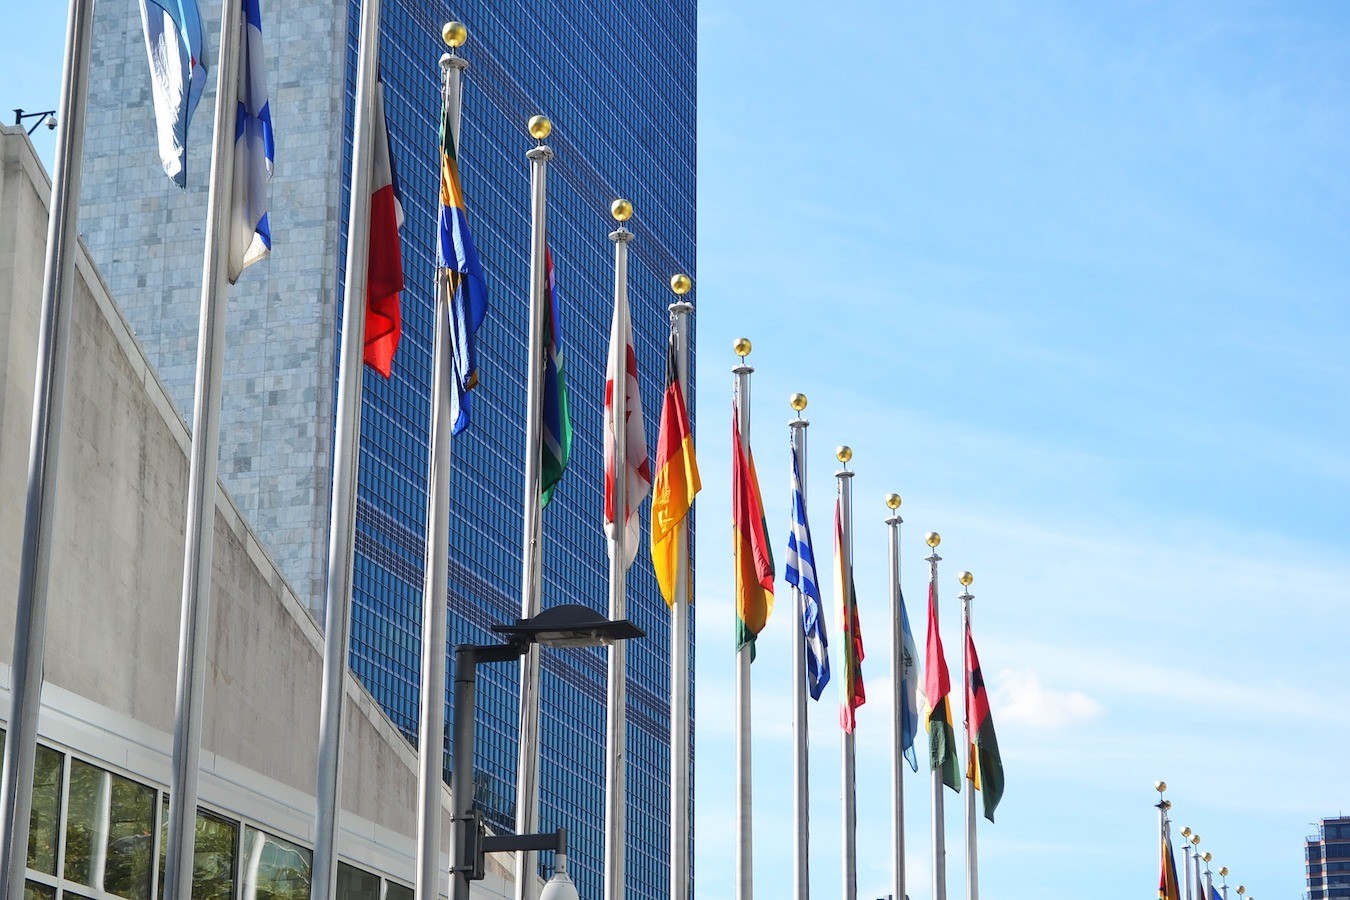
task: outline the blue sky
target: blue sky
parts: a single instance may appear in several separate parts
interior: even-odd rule
[[[754,340],[754,444],[778,561],[787,542],[787,395],[810,396],[810,500],[821,570],[828,571],[835,444],[854,447],[857,577],[870,701],[859,713],[860,897],[884,896],[889,872],[889,648],[883,495],[904,495],[904,591],[922,641],[925,530],[942,532],[942,612],[949,659],[959,660],[957,571],[974,571],[975,627],[1008,782],[996,825],[981,824],[981,883],[986,896],[1017,900],[1083,893],[1110,900],[1149,896],[1157,877],[1155,779],[1167,779],[1175,814],[1257,899],[1302,893],[1301,841],[1318,818],[1350,810],[1350,706],[1344,657],[1350,602],[1350,353],[1350,6],[1329,2],[929,3],[845,0],[830,7],[783,1],[703,4],[700,26],[699,444],[706,489],[699,530],[697,887],[700,898],[731,896],[732,608],[727,510],[732,339]],[[762,637],[755,672],[756,887],[761,898],[787,895],[791,863],[789,593],[780,581],[779,607]],[[15,41],[0,60],[0,108],[55,106],[64,18],[59,4],[28,4],[7,13]],[[839,895],[839,740],[833,687],[812,711],[813,884],[818,897]],[[928,780],[923,771],[906,779],[911,895],[930,895]],[[960,799],[948,793],[949,891],[963,892]],[[50,165],[51,136],[42,128],[34,140]]]

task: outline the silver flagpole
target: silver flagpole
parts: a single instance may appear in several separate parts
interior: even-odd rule
[[[966,658],[969,645],[971,602],[974,598],[968,589],[973,580],[971,573],[965,570],[959,577],[964,589],[958,598],[962,601],[963,619],[963,714],[967,754],[967,777],[970,781],[965,800],[966,836],[966,888],[967,900],[978,900],[979,893],[978,880],[977,822],[974,775],[976,762],[972,757],[975,752],[971,724],[971,713],[968,702],[970,695],[970,660]]]
[[[1169,825],[1168,814],[1171,804],[1163,795],[1167,788],[1166,781],[1155,782],[1155,788],[1159,793],[1159,802],[1155,805],[1159,812],[1160,842],[1164,847],[1169,844]],[[1165,888],[1166,871],[1163,871],[1163,884]]]
[[[805,900],[810,897],[809,862],[809,743],[806,638],[802,625],[806,600],[802,591],[795,584],[792,589],[796,622],[790,631],[793,646],[794,694],[794,810],[795,814],[794,881],[794,897]],[[790,399],[790,405],[798,414],[789,424],[792,453],[797,465],[797,475],[804,502],[807,489],[807,429],[810,423],[801,416],[809,401],[804,393],[794,393]]]
[[[184,569],[170,791],[165,895],[168,900],[190,900],[192,889],[199,764],[208,645],[219,434],[219,416],[226,322],[228,234],[227,219],[232,192],[235,132],[238,100],[238,74],[242,16],[240,0],[222,0],[211,175],[205,241],[186,521]]]
[[[902,900],[905,896],[905,854],[903,768],[905,761],[903,741],[903,719],[906,707],[904,678],[906,670],[902,617],[901,565],[900,546],[902,518],[898,512],[903,499],[895,492],[886,497],[886,504],[892,513],[885,521],[888,527],[890,542],[891,619],[892,620],[893,752],[893,897]]]
[[[1228,870],[1226,866],[1219,868],[1219,873],[1222,879],[1222,883],[1220,888],[1222,900],[1228,900],[1228,887],[1226,883],[1226,875],[1228,874]]]
[[[842,740],[843,900],[857,900],[857,857],[856,744],[855,733],[841,729]],[[836,457],[845,467],[836,473],[841,525],[840,569],[848,579],[852,566],[852,523],[851,492],[853,473],[846,467],[852,457],[851,447],[841,446],[836,450]],[[851,584],[838,586],[842,595],[849,598],[850,606],[843,611],[844,620],[852,624],[852,604],[856,603]],[[844,642],[853,642],[854,636],[848,632],[841,632]],[[845,646],[843,653],[852,655],[852,646]],[[854,685],[850,684],[843,689],[851,694]]]
[[[1191,849],[1190,841],[1191,831],[1190,827],[1184,827],[1182,831],[1184,860],[1181,879],[1184,883],[1184,900],[1193,900],[1192,893],[1190,857]],[[1199,900],[1199,898],[1194,898],[1194,900]]]
[[[542,509],[541,505],[542,357],[546,283],[546,186],[547,164],[554,152],[541,142],[551,134],[551,122],[544,116],[531,117],[528,132],[540,143],[526,154],[531,164],[531,220],[530,295],[526,434],[524,460],[524,529],[522,547],[522,618],[531,618],[541,612]],[[539,687],[540,661],[538,644],[531,643],[521,662],[520,711],[516,831],[520,835],[539,831]],[[538,894],[533,851],[517,851],[515,873],[515,900],[530,900]]]
[[[377,74],[380,0],[362,0],[359,30],[356,91],[339,376],[335,429],[325,606],[325,632],[316,793],[317,808],[311,891],[312,900],[328,900],[336,896],[338,818],[340,814],[341,740],[349,640],[354,551],[368,277],[369,230],[374,138],[370,125]]]
[[[612,215],[621,225],[608,236],[615,246],[614,321],[611,343],[624,342],[624,347],[611,346],[609,353],[618,355],[612,392],[614,516],[610,546],[610,581],[609,614],[612,621],[626,618],[627,528],[627,337],[629,333],[627,290],[627,268],[628,244],[634,235],[622,224],[631,216],[632,206],[627,200],[616,200],[612,206]],[[605,807],[604,846],[604,900],[623,900],[625,879],[626,793],[626,643],[616,640],[608,648]]]
[[[692,835],[690,816],[690,715],[688,642],[690,609],[693,597],[693,574],[689,551],[689,519],[687,515],[677,528],[676,540],[680,563],[677,568],[671,623],[671,900],[690,900],[690,846]],[[678,299],[668,307],[676,345],[676,372],[688,409],[692,413],[694,403],[688,392],[688,320],[694,305],[686,298],[693,284],[687,275],[677,274],[671,278],[671,287]]]
[[[439,895],[441,863],[441,800],[444,783],[445,686],[447,655],[447,632],[449,512],[453,416],[449,386],[454,375],[450,328],[450,290],[445,271],[437,271],[430,431],[431,439],[428,479],[428,497],[422,626],[421,683],[419,722],[418,842],[416,854],[415,897],[419,900],[435,900]],[[460,136],[462,75],[469,63],[454,52],[467,39],[467,30],[462,23],[450,22],[443,27],[443,38],[452,51],[441,56],[443,100],[457,154],[462,159]]]
[[[1206,852],[1202,857],[1205,863],[1205,896],[1202,900],[1211,900],[1213,892],[1212,875],[1209,865],[1212,859],[1212,854]]]
[[[942,774],[941,769],[933,768],[931,772],[932,807],[932,838],[934,893],[934,900],[946,900],[945,831],[944,800]],[[932,551],[926,559],[930,567],[930,589],[933,599],[933,611],[931,627],[939,627],[939,610],[937,585],[938,579],[938,563],[942,558],[936,553],[942,537],[936,532],[929,532],[925,540]],[[951,699],[948,694],[947,703],[950,710]]]
[[[72,283],[75,256],[92,31],[93,0],[71,0],[68,11],[55,162],[46,245],[37,363],[11,677],[11,703],[8,740],[5,747],[0,802],[0,899],[21,900],[25,897],[25,872],[29,839],[32,787],[44,664],[47,605],[61,429],[70,331]]]
[[[735,700],[736,728],[735,748],[736,766],[735,772],[737,805],[735,823],[735,836],[737,847],[735,900],[753,900],[753,846],[751,732],[751,644],[739,648],[736,657],[736,696]],[[748,447],[750,434],[750,376],[755,369],[744,361],[753,347],[747,338],[738,338],[734,344],[734,352],[743,360],[732,371],[735,376],[734,400],[737,411],[737,427],[743,449]]]

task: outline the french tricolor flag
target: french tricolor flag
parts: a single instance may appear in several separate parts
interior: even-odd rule
[[[140,0],[140,8],[151,74],[152,95],[156,119],[158,147],[165,172],[179,187],[186,187],[186,146],[188,126],[206,85],[207,75],[206,54],[201,17],[195,0]]]
[[[383,83],[378,83],[374,98],[372,195],[371,199],[364,362],[387,378],[391,375],[393,359],[401,336],[399,296],[405,285],[401,253],[400,231],[404,220],[400,191],[392,160],[392,150],[384,109]]]

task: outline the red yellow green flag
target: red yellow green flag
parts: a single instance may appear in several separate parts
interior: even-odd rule
[[[773,606],[774,571],[758,480],[750,448],[741,441],[738,407],[733,402],[733,471],[732,476],[733,534],[736,580],[736,651],[749,644],[752,661],[755,655],[755,640],[767,621]]]
[[[984,817],[994,822],[994,811],[1004,792],[1004,777],[1000,754],[994,730],[987,693],[971,633],[967,626],[966,633],[966,656],[967,678],[966,711],[971,744],[968,748],[967,778],[971,780],[974,789],[982,793]]]
[[[658,585],[667,605],[674,606],[678,568],[687,561],[687,550],[682,559],[677,527],[686,517],[701,486],[691,429],[683,392],[676,369],[676,334],[671,332],[667,363],[667,384],[661,412],[656,453],[656,466],[651,505],[651,554]],[[690,603],[692,595],[683,599]]]
[[[954,733],[950,703],[950,678],[939,633],[934,585],[930,581],[929,592],[929,606],[925,669],[926,677],[926,702],[925,719],[929,737],[930,767],[941,772],[942,782],[955,791],[960,792],[960,779],[957,746]]]

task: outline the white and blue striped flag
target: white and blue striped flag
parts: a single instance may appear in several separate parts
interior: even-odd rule
[[[917,772],[917,760],[914,743],[918,726],[919,710],[924,701],[923,681],[920,670],[915,642],[905,607],[902,590],[900,596],[900,615],[902,627],[902,679],[899,712],[901,719],[901,739],[904,755],[912,770]]]
[[[805,639],[808,686],[813,699],[818,700],[830,678],[827,640],[821,608],[821,596],[818,588],[812,543],[800,476],[800,463],[798,450],[793,449],[792,495],[792,520],[786,559],[786,580],[798,589],[802,598],[801,623]]]
[[[158,148],[165,173],[180,187],[186,188],[187,128],[206,85],[207,75],[206,48],[200,14],[195,0],[141,0],[140,9],[151,74],[152,96],[156,120]]]
[[[238,101],[235,134],[235,149],[232,196],[229,217],[229,233],[228,280],[234,285],[244,268],[270,254],[271,238],[267,214],[269,181],[273,171],[274,143],[265,71],[259,0],[243,0],[242,5]]]

